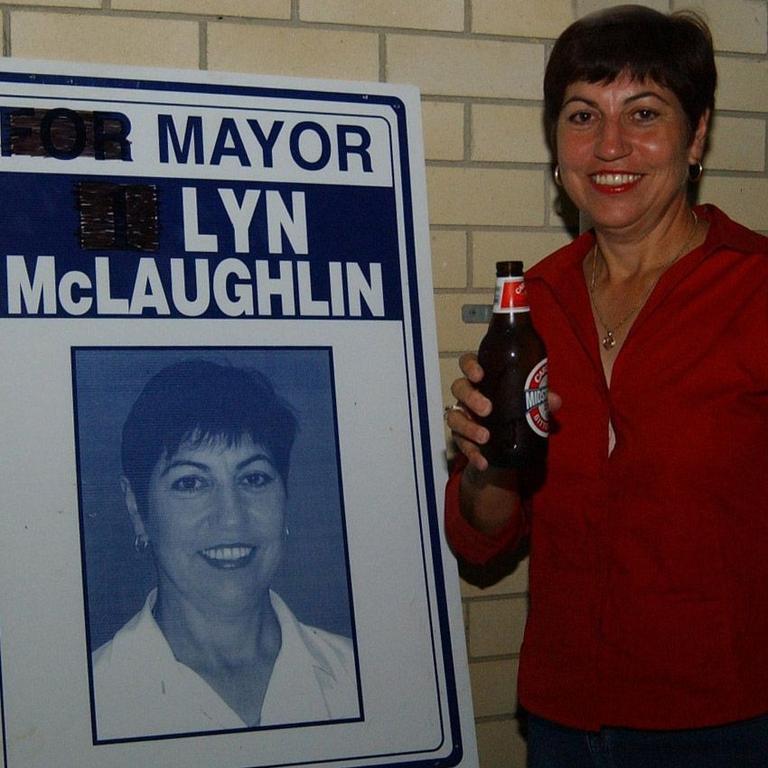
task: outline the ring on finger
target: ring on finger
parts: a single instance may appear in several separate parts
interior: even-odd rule
[[[466,415],[466,411],[462,405],[457,402],[452,405],[446,406],[443,411],[444,419],[448,420],[447,419],[450,413],[454,411],[458,411]]]

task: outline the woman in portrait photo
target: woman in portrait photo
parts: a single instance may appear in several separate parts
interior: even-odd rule
[[[360,715],[353,644],[347,637],[301,623],[271,586],[285,551],[287,482],[297,423],[293,410],[274,390],[269,381],[257,371],[200,360],[187,360],[169,365],[151,378],[132,407],[122,430],[122,492],[138,550],[153,559],[158,581],[139,612],[93,653],[93,678],[97,737],[103,740],[238,729],[354,718]]]

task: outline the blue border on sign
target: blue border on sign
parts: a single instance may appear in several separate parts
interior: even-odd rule
[[[7,754],[8,750],[7,737],[7,731],[5,719],[4,692],[4,688],[2,662],[2,638],[0,634],[0,727],[2,735],[2,741],[3,745],[2,754],[2,763],[3,767],[7,766]]]
[[[428,534],[431,546],[436,596],[437,622],[440,627],[449,719],[453,738],[452,751],[442,759],[424,758],[425,752],[370,755],[363,757],[348,757],[318,761],[324,763],[343,762],[356,759],[402,758],[399,762],[385,763],[390,768],[450,768],[460,762],[463,756],[460,715],[453,666],[453,656],[439,530],[426,393],[426,375],[423,358],[424,349],[420,319],[412,196],[405,103],[398,97],[379,94],[353,93],[334,91],[314,91],[273,87],[203,83],[157,81],[143,78],[129,80],[87,75],[64,75],[45,73],[0,72],[0,82],[108,88],[136,91],[146,90],[235,95],[281,98],[288,100],[305,100],[383,105],[389,107],[396,117],[400,155],[400,182],[402,190],[405,249],[414,360],[418,414],[422,444],[421,463],[424,469],[425,493],[429,531],[422,531],[422,538]],[[0,678],[0,708],[5,732],[4,689]],[[430,569],[426,551],[421,548],[425,573]],[[419,464],[415,443],[413,449],[414,468]],[[283,768],[292,764],[274,764],[273,768]],[[438,663],[437,655],[433,652],[436,667]],[[430,610],[430,624],[434,624]],[[406,759],[413,754],[414,760]]]

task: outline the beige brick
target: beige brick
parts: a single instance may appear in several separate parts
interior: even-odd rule
[[[522,260],[526,269],[531,267],[545,256],[567,243],[570,239],[566,232],[537,232],[533,231],[513,232],[482,231],[473,233],[472,266],[471,275],[473,288],[486,288],[491,292],[495,283],[495,261],[507,259]]]
[[[389,0],[300,0],[299,13],[301,21],[324,22],[357,25],[451,31],[462,31],[464,27],[464,0],[420,0],[416,2],[393,2]]]
[[[544,223],[544,172],[488,168],[428,167],[427,174],[430,220],[432,224],[539,226]]]
[[[721,0],[673,0],[673,9],[692,9],[702,13],[711,28],[716,49],[730,51],[754,53],[765,53],[768,33],[768,8],[763,0],[730,0],[726,3]]]
[[[182,20],[150,19],[74,14],[13,11],[11,15],[11,49],[14,56],[30,58],[69,60],[150,66],[196,68],[199,63],[198,39],[199,28],[196,22]]]
[[[518,665],[516,659],[473,662],[469,666],[474,707],[476,717],[512,714],[516,712],[517,700],[516,690]]]
[[[460,95],[484,97],[540,99],[545,55],[544,45],[499,41],[396,35],[387,35],[387,81],[414,83],[427,95]]]
[[[527,597],[511,597],[491,600],[477,600],[469,602],[469,652],[471,657],[498,656],[518,653],[522,642],[527,613]]]
[[[454,380],[461,375],[458,363],[458,355],[454,355],[449,357],[440,357],[439,362],[439,366],[441,381],[442,402],[447,405],[453,402],[454,398],[450,391],[450,386]]]
[[[196,14],[207,15],[237,16],[251,18],[289,19],[291,14],[291,0],[161,0],[111,0],[111,9],[122,10]]]
[[[466,288],[467,282],[467,240],[465,232],[453,230],[432,230],[431,235],[431,248],[433,283],[434,288]]]
[[[473,0],[472,9],[472,23],[473,31],[479,33],[498,34],[519,36],[555,38],[574,20],[571,0],[513,0]]]
[[[378,80],[378,36],[371,33],[306,29],[291,27],[263,27],[222,22],[208,24],[208,67],[213,70],[230,70],[281,75],[344,79]]]
[[[424,101],[422,105],[423,126],[426,158],[432,160],[461,160],[464,156],[464,108],[463,104],[434,102]]]
[[[471,159],[481,161],[522,162],[545,163],[550,162],[550,153],[547,147],[542,126],[542,110],[537,107],[477,104],[472,107],[471,118],[472,134]]]
[[[435,308],[437,323],[438,346],[441,353],[451,352],[457,355],[469,350],[476,350],[486,330],[485,324],[467,324],[462,321],[461,309],[464,304],[488,303],[488,293],[476,294],[467,294],[439,294],[435,296]]]
[[[576,0],[577,17],[579,18],[592,12],[620,4],[613,0]],[[653,8],[658,11],[666,13],[669,12],[669,5],[668,0],[638,0],[637,4]]]
[[[709,150],[705,158],[706,168],[745,171],[764,171],[766,156],[765,152],[766,132],[765,120],[717,116],[710,134]]]
[[[15,0],[15,2],[5,2],[0,6],[0,10],[6,6],[18,5],[33,6],[62,7],[77,8],[102,8],[102,0]]]
[[[768,111],[768,61],[743,59],[733,57],[719,56],[716,61],[718,70],[719,82],[717,94],[717,108],[725,110],[758,111]]]
[[[768,179],[764,178],[745,177],[741,178],[718,177],[705,173],[700,186],[700,200],[716,204],[734,219],[748,227],[761,231],[768,231],[768,207],[765,202],[768,198]]]
[[[480,766],[484,768],[525,768],[527,753],[527,745],[521,733],[518,721],[511,718],[481,722],[476,725],[476,733]]]

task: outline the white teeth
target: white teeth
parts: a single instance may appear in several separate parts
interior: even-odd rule
[[[237,560],[248,556],[254,547],[238,546],[227,546],[225,547],[216,547],[203,550],[203,554],[210,559],[219,560]]]
[[[613,186],[619,186],[635,182],[642,177],[638,174],[614,173],[603,173],[593,175],[592,177],[595,182],[600,185]]]

